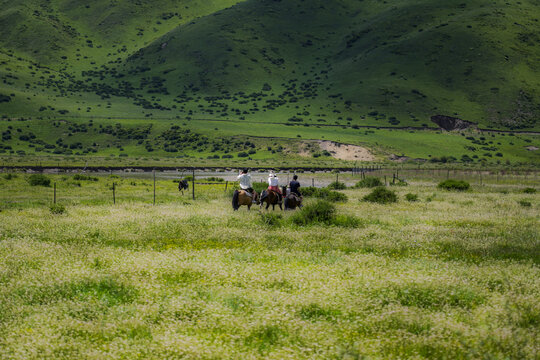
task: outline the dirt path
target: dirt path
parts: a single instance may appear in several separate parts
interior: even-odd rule
[[[304,141],[299,152],[299,155],[304,156],[312,156],[312,153],[307,148],[315,145],[322,151],[327,151],[336,159],[352,161],[374,161],[375,157],[368,149],[357,145],[345,144],[324,140],[313,140],[311,141]]]

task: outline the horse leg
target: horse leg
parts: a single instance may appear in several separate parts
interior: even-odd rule
[[[248,206],[248,211],[250,211],[252,205],[250,203]]]

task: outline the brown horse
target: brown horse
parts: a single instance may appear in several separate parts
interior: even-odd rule
[[[256,191],[252,191],[254,196],[253,198],[247,195],[249,194],[244,190],[236,190],[233,194],[232,205],[234,210],[236,211],[238,210],[240,206],[245,205],[247,206],[249,211],[253,204],[253,200],[255,200],[256,204],[259,204],[259,195]]]
[[[261,210],[263,206],[263,202],[267,204],[265,209],[268,210],[269,206],[272,205],[272,210],[275,210],[275,204],[279,205],[280,209],[283,210],[282,205],[279,201],[279,194],[272,190],[265,190],[261,193],[260,204]]]
[[[298,207],[302,208],[302,197],[299,196],[293,193],[291,193],[285,197],[283,202],[284,204],[285,210],[294,210]]]

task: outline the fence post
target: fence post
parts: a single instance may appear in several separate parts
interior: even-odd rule
[[[339,181],[339,173],[340,172],[336,173],[336,185]]]
[[[113,204],[117,203],[115,201],[115,184],[113,181]]]
[[[56,181],[54,184],[54,192],[53,203],[56,204]]]
[[[156,203],[156,179],[155,170],[153,170],[153,205],[157,204]]]
[[[312,178],[312,187],[314,187],[314,178]]]
[[[387,178],[385,174],[384,176],[384,181],[385,187],[387,184]]]
[[[192,172],[192,199],[195,200],[195,170],[193,167]]]
[[[227,192],[228,185],[228,181],[226,181],[225,188],[225,192]]]

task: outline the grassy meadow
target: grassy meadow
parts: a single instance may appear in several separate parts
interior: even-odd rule
[[[539,195],[525,188],[539,188],[536,178],[497,180],[489,178],[465,192],[451,192],[438,189],[436,180],[409,178],[409,186],[389,186],[398,196],[398,203],[382,205],[360,201],[372,189],[352,188],[341,191],[349,200],[336,204],[336,217],[349,219],[329,225],[322,223],[300,226],[294,220],[301,212],[262,214],[257,210],[232,212],[229,189],[226,193],[222,185],[197,185],[197,199],[179,194],[172,180],[157,180],[157,205],[152,207],[153,189],[152,179],[97,176],[97,180],[77,180],[71,175],[47,175],[57,186],[58,203],[66,209],[51,208],[53,187],[28,186],[29,174],[1,175],[0,181],[0,359],[136,359],[141,358],[246,359],[292,359],[435,358],[534,359],[540,357],[540,309],[538,298],[540,288]],[[331,181],[332,174],[317,175],[317,182]],[[112,182],[117,188],[117,205],[112,205]],[[350,185],[359,179],[343,175],[341,179]],[[407,202],[406,194],[417,194],[417,201]],[[317,200],[306,198],[307,207]],[[308,175],[300,175],[305,185]]]

